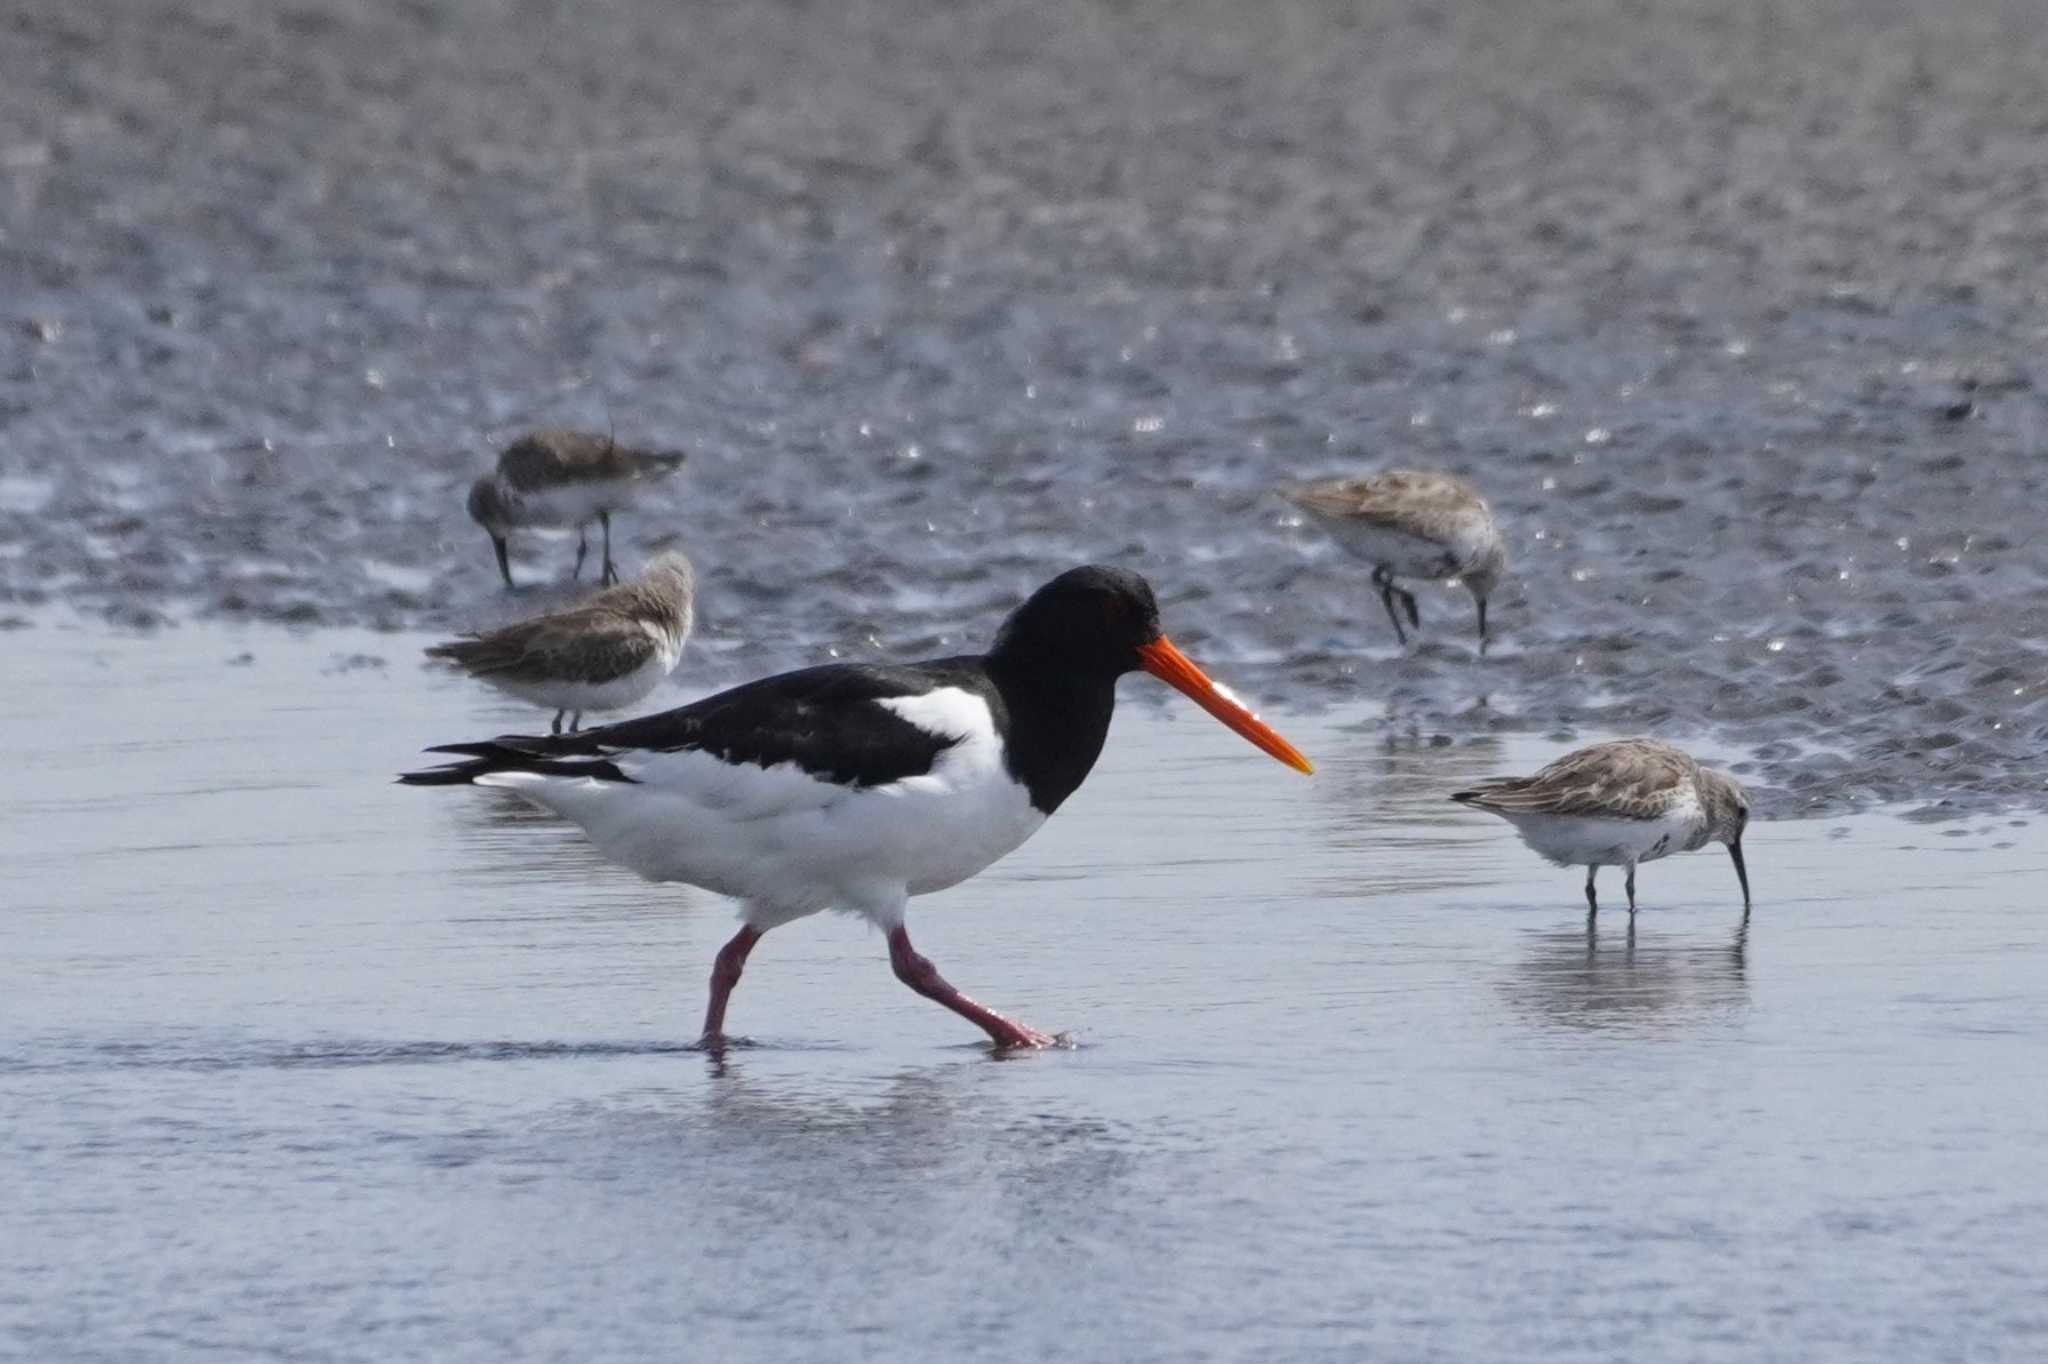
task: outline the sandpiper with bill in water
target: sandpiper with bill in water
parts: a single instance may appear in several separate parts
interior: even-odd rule
[[[1741,840],[1751,812],[1749,794],[1729,773],[1703,766],[1673,745],[1647,738],[1630,738],[1593,745],[1570,753],[1528,777],[1494,778],[1450,798],[1508,819],[1528,846],[1556,865],[1586,865],[1589,917],[1598,910],[1594,879],[1600,866],[1624,866],[1630,914],[1636,913],[1635,865],[1717,841],[1728,846],[1742,890],[1745,918],[1751,901]]]
[[[1281,487],[1280,495],[1303,511],[1352,554],[1374,565],[1372,580],[1401,645],[1407,642],[1396,600],[1414,628],[1421,627],[1416,597],[1395,583],[1396,578],[1437,579],[1457,578],[1476,601],[1478,630],[1482,651],[1487,643],[1487,601],[1507,569],[1507,550],[1490,508],[1481,494],[1468,482],[1443,472],[1395,469],[1364,477],[1323,480]]]
[[[509,566],[508,537],[513,530],[526,527],[575,528],[580,538],[572,578],[579,575],[587,554],[587,525],[595,519],[603,529],[602,583],[619,581],[610,543],[610,515],[631,505],[650,485],[673,474],[687,459],[682,452],[653,452],[620,445],[608,435],[555,430],[524,434],[504,449],[493,471],[476,479],[467,498],[468,513],[490,536],[506,587],[514,586]]]

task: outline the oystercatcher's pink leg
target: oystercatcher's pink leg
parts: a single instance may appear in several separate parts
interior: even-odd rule
[[[710,983],[711,989],[701,1041],[703,1045],[716,1045],[724,1042],[723,1025],[729,995],[741,976],[747,957],[762,935],[762,931],[744,925],[737,934],[722,947],[716,957]]]
[[[942,978],[931,961],[915,951],[904,927],[899,926],[890,931],[888,938],[892,966],[898,978],[916,992],[943,1005],[973,1022],[989,1034],[998,1047],[1022,1047],[1037,1048],[1057,1045],[1057,1038],[1030,1028],[989,1009],[963,994]]]

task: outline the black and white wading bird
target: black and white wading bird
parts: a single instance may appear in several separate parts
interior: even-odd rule
[[[1106,741],[1118,677],[1140,668],[1173,686],[1265,752],[1306,774],[1313,768],[1301,753],[1203,674],[1162,634],[1155,595],[1143,577],[1120,568],[1089,566],[1068,571],[1040,588],[1004,621],[989,652],[904,665],[834,664],[764,678],[665,713],[560,737],[509,737],[432,749],[463,760],[401,777],[409,785],[491,785],[510,789],[577,822],[607,856],[653,881],[684,881],[740,900],[743,926],[716,956],[702,1036],[708,1048],[722,1044],[728,998],[760,936],[777,926],[831,908],[862,914],[884,931],[897,978],[984,1029],[999,1048],[1045,1046],[1056,1040],[989,1009],[957,991],[913,947],[904,922],[908,899],[961,883],[1022,844],[1084,781]]]
[[[635,579],[608,588],[577,605],[496,629],[428,647],[425,653],[518,698],[555,710],[552,732],[578,729],[584,710],[621,710],[644,699],[676,666],[693,627],[695,576],[687,556],[673,550],[662,553]]]
[[[578,576],[587,556],[587,525],[594,519],[603,527],[602,584],[619,580],[610,545],[610,514],[629,506],[649,485],[674,473],[687,459],[682,452],[651,452],[618,445],[610,436],[570,431],[539,431],[520,436],[504,449],[493,471],[476,479],[467,498],[468,514],[489,533],[506,587],[514,586],[509,566],[508,537],[513,530],[526,527],[576,528],[580,540],[572,578]]]
[[[1588,867],[1585,891],[1590,917],[1598,912],[1594,878],[1601,866],[1623,866],[1631,917],[1636,912],[1635,869],[1638,864],[1719,841],[1727,846],[1741,885],[1745,917],[1750,909],[1750,891],[1741,841],[1751,813],[1748,793],[1729,773],[1703,766],[1673,745],[1644,737],[1600,743],[1572,752],[1527,777],[1494,778],[1451,796],[1452,800],[1502,816],[1514,826],[1526,844],[1555,865]]]
[[[1396,601],[1413,627],[1420,628],[1419,607],[1413,594],[1397,585],[1396,578],[1457,579],[1474,598],[1482,651],[1488,639],[1487,604],[1507,568],[1507,549],[1487,501],[1470,483],[1443,472],[1393,469],[1366,477],[1334,479],[1282,487],[1279,494],[1304,512],[1356,557],[1374,565],[1372,582],[1402,645],[1407,642]]]

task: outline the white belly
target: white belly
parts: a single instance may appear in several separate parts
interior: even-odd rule
[[[1451,576],[1456,568],[1446,545],[1351,519],[1329,518],[1320,521],[1348,552],[1376,566],[1385,566],[1396,577],[1428,579]]]
[[[1045,822],[1023,787],[1006,773],[984,704],[964,693],[944,691],[887,704],[920,725],[977,709],[981,720],[922,775],[865,789],[824,780],[788,762],[771,767],[724,761],[704,752],[618,754],[615,761],[630,783],[510,772],[479,778],[480,784],[509,787],[579,823],[606,855],[653,881],[682,881],[750,902],[748,921],[764,927],[833,906],[859,910],[892,927],[903,898],[944,889],[969,878],[1020,845]]]
[[[637,489],[636,484],[625,479],[567,484],[523,494],[520,502],[521,520],[525,525],[558,528],[583,526],[596,518],[600,511],[615,511],[629,505]]]
[[[1698,804],[1692,802],[1656,819],[1628,819],[1530,814],[1506,814],[1526,844],[1554,864],[1580,866],[1629,866],[1654,860],[1691,847],[1702,826]]]
[[[504,692],[543,708],[573,711],[612,711],[633,705],[647,697],[674,668],[682,651],[671,647],[664,636],[658,652],[639,668],[609,681],[594,682],[548,679],[510,678],[493,673],[481,678]]]

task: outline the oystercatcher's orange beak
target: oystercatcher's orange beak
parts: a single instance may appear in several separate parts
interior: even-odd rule
[[[1222,723],[1274,758],[1305,774],[1313,774],[1313,765],[1303,754],[1249,710],[1228,695],[1163,635],[1136,649],[1143,669],[1186,695]]]

